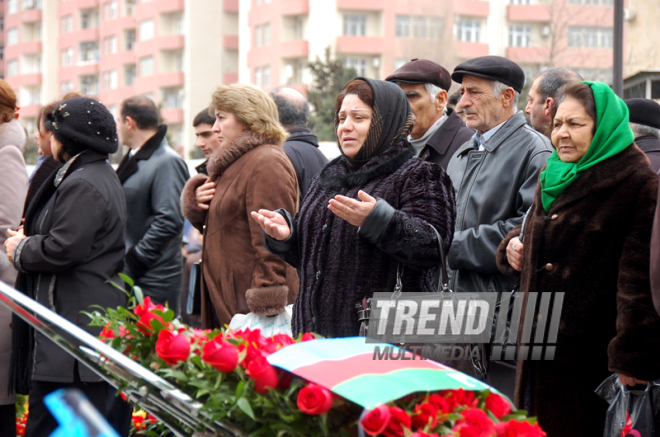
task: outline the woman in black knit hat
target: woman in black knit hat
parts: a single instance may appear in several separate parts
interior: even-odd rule
[[[114,153],[118,146],[116,124],[110,112],[96,100],[80,97],[64,101],[46,116],[46,129],[53,133],[51,144],[53,156],[64,165],[46,180],[25,213],[24,232],[11,232],[12,236],[5,244],[7,255],[20,273],[15,287],[96,337],[101,329],[88,326],[90,320],[80,311],[92,311],[91,306],[114,307],[126,304],[125,295],[106,281],[120,282],[118,275],[122,268],[125,249],[126,208],[123,191],[115,172],[107,161],[109,153]],[[75,359],[43,335],[34,332],[21,320],[14,316],[10,390],[30,396],[30,412],[25,436],[49,436],[58,425],[43,403],[44,395],[61,388],[77,388],[83,391],[98,410],[104,412],[109,386],[85,366],[79,366]]]

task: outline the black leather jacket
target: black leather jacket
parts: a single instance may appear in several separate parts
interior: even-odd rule
[[[499,244],[514,227],[521,224],[525,213],[531,205],[540,173],[553,149],[548,139],[528,126],[523,113],[519,111],[504,124],[484,145],[485,151],[479,151],[476,136],[461,146],[450,162],[448,171],[457,193],[457,213],[454,237],[448,256],[451,290],[458,292],[493,292],[510,291],[515,284],[515,280],[500,273],[496,264],[496,253]]]

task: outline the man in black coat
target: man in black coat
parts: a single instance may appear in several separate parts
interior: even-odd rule
[[[385,79],[397,83],[405,93],[408,98],[414,117],[414,127],[407,140],[412,144],[420,158],[437,164],[446,170],[451,158],[461,145],[469,140],[475,132],[471,129],[467,128],[462,120],[453,109],[447,107],[448,95],[452,82],[449,72],[438,64],[428,60],[413,59]]]
[[[280,87],[273,90],[270,94],[278,108],[280,122],[290,135],[283,145],[284,151],[293,164],[298,180],[301,201],[305,197],[314,176],[319,173],[328,160],[319,149],[318,138],[307,127],[310,110],[307,100],[300,92],[288,87]]]
[[[635,142],[640,149],[645,153],[650,162],[650,168],[657,173],[660,169],[660,105],[653,100],[640,98],[627,99],[625,102],[629,110],[629,117],[630,125],[635,137]]]

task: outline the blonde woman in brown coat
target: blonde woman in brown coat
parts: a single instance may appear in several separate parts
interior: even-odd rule
[[[294,211],[298,210],[298,184],[294,168],[282,149],[282,144],[287,134],[280,124],[277,108],[271,98],[258,88],[243,83],[220,87],[213,93],[210,107],[216,119],[212,130],[218,135],[222,146],[208,158],[208,176],[197,175],[188,181],[182,195],[183,215],[198,229],[204,233],[204,245],[202,259],[202,323],[204,328],[219,327],[230,322],[235,314],[252,312],[259,315],[274,316],[284,311],[286,305],[293,304],[298,291],[298,277],[295,269],[266,249],[262,231],[258,223],[251,219],[250,212],[262,209],[290,208]]]

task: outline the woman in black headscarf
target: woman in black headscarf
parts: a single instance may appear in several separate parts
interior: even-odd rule
[[[285,210],[252,212],[267,234],[266,243],[270,250],[298,269],[300,277],[300,290],[294,306],[293,319],[293,333],[314,332],[330,337],[356,336],[360,330],[355,304],[377,292],[394,291],[399,262],[403,268],[403,291],[434,291],[434,272],[440,261],[439,247],[434,227],[441,237],[446,252],[453,238],[455,215],[454,193],[450,179],[441,167],[412,157],[416,154],[406,139],[412,127],[412,115],[408,101],[402,90],[393,83],[362,78],[358,78],[349,82],[337,98],[335,124],[338,140],[342,155],[329,163],[314,180],[295,219]]]

